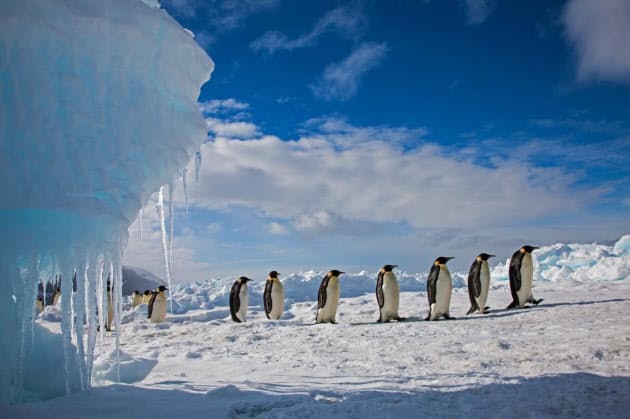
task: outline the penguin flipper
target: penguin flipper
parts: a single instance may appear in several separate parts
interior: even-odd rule
[[[148,317],[146,318],[150,319],[152,315],[153,307],[157,294],[156,292],[153,292],[148,304]]]
[[[323,279],[319,289],[318,296],[318,309],[324,307],[326,303],[327,297],[327,289],[329,281],[330,278],[328,274],[323,278]]]
[[[384,294],[383,289],[384,273],[380,271],[377,279],[376,292],[376,296],[379,307],[381,309],[384,305]]]
[[[230,311],[232,319],[237,322],[240,322],[236,315],[240,308],[240,301],[239,296],[241,284],[237,280],[233,285],[230,294]]]
[[[267,318],[270,319],[270,315],[272,308],[272,299],[271,294],[273,285],[273,281],[272,281],[267,280],[266,283],[264,292],[264,296],[263,300],[265,313]]]
[[[440,268],[434,264],[431,268],[427,283],[427,294],[429,302],[429,307],[436,302],[436,292],[437,284],[439,273]]]
[[[518,307],[519,304],[517,300],[513,300],[507,307],[507,309],[512,309]]]

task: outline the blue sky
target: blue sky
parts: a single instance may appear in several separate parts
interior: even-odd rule
[[[284,273],[311,269],[374,270],[390,262],[409,272],[424,272],[438,255],[454,256],[453,269],[466,270],[476,254],[485,251],[506,258],[521,244],[545,244],[561,241],[609,241],[628,233],[630,206],[630,27],[630,5],[626,0],[592,1],[581,0],[516,2],[499,0],[308,2],[274,0],[213,2],[194,0],[163,0],[160,5],[183,26],[190,29],[215,63],[215,71],[198,99],[210,133],[201,151],[203,158],[199,184],[195,187],[193,163],[188,168],[189,209],[186,216],[181,179],[174,198],[176,202],[174,277],[182,281],[244,273],[262,279],[272,268]],[[132,226],[126,262],[162,274],[158,229],[151,203],[145,210],[144,239],[140,242],[138,225]]]

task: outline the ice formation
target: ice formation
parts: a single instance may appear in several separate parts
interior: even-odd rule
[[[0,294],[0,359],[0,402],[50,396],[89,386],[99,322],[102,340],[106,296],[104,277],[112,277],[114,306],[121,308],[121,256],[127,240],[127,228],[150,194],[176,177],[207,135],[196,102],[201,85],[209,79],[214,64],[184,29],[153,1],[121,0],[81,0],[23,0],[14,2],[0,2],[0,165],[3,169],[0,202],[0,230],[3,238],[0,253],[0,273],[5,291]],[[62,336],[60,345],[47,345],[48,359],[53,359],[55,351],[63,355],[64,386],[43,386],[36,368],[24,369],[24,360],[37,351],[41,340],[53,341],[32,326],[37,282],[51,280],[55,274],[62,274]],[[83,348],[84,316],[87,320],[87,348]],[[72,292],[72,275],[77,272],[77,292]],[[121,323],[117,310],[114,324]],[[46,388],[44,395],[34,388]]]

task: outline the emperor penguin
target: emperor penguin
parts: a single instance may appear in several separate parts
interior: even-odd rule
[[[107,316],[105,328],[106,331],[112,331],[111,327],[114,320],[114,315],[113,300],[112,289],[110,285],[110,281],[107,279],[107,291],[106,295],[107,303]]]
[[[271,271],[268,276],[266,283],[263,297],[265,313],[268,319],[277,320],[282,316],[284,309],[284,291],[283,286],[278,277],[279,273],[275,271]]]
[[[248,289],[247,282],[253,280],[241,275],[234,283],[231,289],[230,296],[230,311],[232,319],[236,322],[246,322],[246,315],[248,307]]]
[[[389,264],[382,267],[379,271],[377,279],[376,292],[376,296],[379,307],[379,318],[376,322],[388,322],[392,320],[400,321],[405,320],[398,315],[399,305],[399,298],[400,294],[398,282],[393,270],[398,265],[389,265]]]
[[[132,308],[134,308],[139,305],[142,304],[143,296],[138,290],[135,290],[132,294]]]
[[[346,273],[335,269],[328,272],[324,277],[320,285],[318,295],[318,303],[316,317],[316,323],[329,323],[336,324],[336,316],[340,295],[339,275]]]
[[[485,305],[487,300],[490,283],[490,271],[488,263],[488,259],[496,256],[485,253],[481,253],[476,258],[471,265],[468,276],[468,290],[471,306],[466,314],[468,315],[477,312],[482,314],[486,314],[490,308]]]
[[[42,296],[38,296],[36,300],[36,309],[38,313],[43,311],[44,309],[44,303],[43,298]]]
[[[55,291],[52,298],[52,305],[56,306],[59,302],[61,297],[61,290],[58,286],[55,290]]]
[[[150,290],[145,290],[142,296],[142,299],[141,304],[148,304],[153,294],[154,293]]]
[[[452,288],[452,281],[451,276],[446,264],[450,260],[454,257],[439,257],[434,262],[430,270],[427,285],[427,292],[429,304],[429,312],[425,320],[437,320],[442,317],[448,320],[455,319],[449,313]]]
[[[509,269],[509,280],[511,293],[513,300],[507,308],[524,308],[527,303],[539,304],[543,299],[535,300],[532,293],[533,271],[533,262],[531,253],[540,247],[525,245],[516,251],[511,257]]]
[[[169,289],[162,285],[157,288],[157,290],[152,293],[152,296],[148,304],[148,317],[151,323],[159,323],[165,320],[167,308],[167,299],[165,291]]]

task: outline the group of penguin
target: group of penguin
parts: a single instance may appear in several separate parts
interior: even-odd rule
[[[518,249],[511,257],[509,268],[509,281],[512,301],[507,308],[525,308],[529,302],[536,305],[544,300],[534,298],[532,293],[533,271],[533,262],[531,253],[539,247],[526,245]],[[454,319],[450,314],[450,304],[452,288],[452,279],[446,264],[453,257],[439,257],[432,263],[427,282],[427,293],[429,310],[425,320]],[[399,300],[400,292],[398,282],[393,270],[397,265],[387,264],[379,270],[375,291],[379,309],[379,317],[377,322],[401,321],[405,319],[399,315]],[[471,306],[466,315],[474,313],[486,314],[490,310],[486,305],[490,284],[490,270],[487,260],[495,255],[481,253],[475,259],[470,268],[468,278],[468,291]],[[336,317],[340,296],[340,285],[339,278],[344,272],[334,269],[324,276],[319,287],[315,322],[336,324]],[[147,290],[142,294],[137,290],[132,293],[132,308],[147,303],[148,320],[152,323],[160,323],[166,319],[167,304],[166,287],[161,285],[155,291]],[[277,321],[283,315],[285,295],[283,286],[276,271],[271,271],[268,276],[263,295],[263,303],[266,318]],[[245,322],[249,303],[247,283],[252,279],[242,276],[235,281],[231,288],[229,300],[231,319],[236,322]],[[107,313],[105,329],[110,332],[114,315],[112,300],[112,288],[107,280]],[[57,286],[50,302],[54,306],[60,301],[61,289]],[[36,307],[39,312],[44,311],[44,298],[40,294],[36,301]]]
[[[132,294],[132,309],[142,304],[147,304],[147,317],[151,323],[159,323],[165,320],[167,308],[167,299],[165,291],[169,289],[161,284],[155,291],[145,290],[142,295],[137,289]]]
[[[518,249],[511,257],[509,268],[509,281],[512,301],[507,308],[525,308],[529,302],[536,305],[544,300],[534,298],[532,294],[533,270],[532,252],[539,247],[526,245]],[[452,279],[446,263],[454,257],[437,257],[431,267],[427,282],[427,291],[429,310],[425,320],[454,319],[450,314],[450,304],[452,288]],[[399,298],[400,292],[397,279],[392,270],[398,266],[387,264],[380,269],[377,277],[376,296],[379,308],[378,322],[401,321],[405,319],[399,316]],[[481,253],[475,259],[470,268],[468,278],[468,289],[471,306],[466,314],[478,313],[485,314],[489,312],[489,308],[486,304],[490,285],[490,272],[488,260],[496,255]],[[340,285],[339,278],[344,272],[334,269],[325,274],[319,288],[315,323],[336,323],[336,315],[340,297]],[[276,271],[270,271],[262,298],[267,319],[278,320],[284,311],[284,289]],[[230,291],[230,312],[233,320],[240,323],[245,321],[248,307],[248,283],[252,279],[242,276],[235,281]]]

